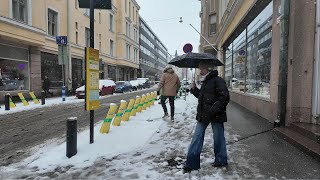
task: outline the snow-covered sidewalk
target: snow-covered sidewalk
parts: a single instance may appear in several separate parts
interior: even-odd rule
[[[116,127],[112,126],[109,134],[100,135],[99,130],[102,122],[97,124],[95,128],[95,143],[89,146],[89,131],[87,130],[78,134],[78,154],[70,159],[64,156],[66,147],[64,140],[53,140],[33,149],[30,157],[17,164],[10,165],[9,167],[0,167],[0,179],[7,178],[27,178],[50,179],[54,178],[61,179],[170,179],[214,179],[235,178],[239,177],[235,169],[228,170],[226,169],[213,168],[210,164],[213,160],[212,139],[212,130],[208,127],[205,138],[205,142],[201,159],[201,165],[202,169],[191,174],[182,174],[182,168],[186,152],[189,145],[196,121],[195,120],[197,99],[190,95],[186,101],[178,98],[175,102],[176,109],[175,122],[161,118],[163,112],[161,106],[157,104],[134,117],[128,122],[122,122],[121,127]],[[237,153],[241,155],[246,152],[241,147],[234,145],[232,149],[228,148],[229,154]],[[228,142],[235,140],[237,135],[230,135],[226,126],[226,135]],[[233,159],[228,160],[231,164]]]

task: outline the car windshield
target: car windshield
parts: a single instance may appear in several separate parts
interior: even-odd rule
[[[125,85],[125,82],[116,82],[116,86],[120,86]]]

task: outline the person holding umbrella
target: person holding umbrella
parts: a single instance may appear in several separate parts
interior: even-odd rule
[[[179,78],[172,68],[173,67],[168,67],[164,69],[163,74],[160,81],[157,91],[157,95],[160,95],[160,89],[161,91],[161,104],[163,108],[164,114],[163,118],[169,117],[168,111],[166,105],[166,99],[170,98],[169,99],[169,101],[171,109],[171,119],[173,122],[174,118],[174,113],[175,109],[174,104],[174,98],[177,94],[178,87],[180,86],[180,82]]]
[[[215,167],[222,167],[228,165],[226,143],[224,133],[224,124],[227,120],[226,107],[230,100],[229,93],[225,80],[218,76],[218,71],[214,69],[214,65],[213,61],[203,60],[197,65],[200,70],[201,80],[202,84],[200,90],[196,86],[194,81],[192,85],[191,93],[198,99],[198,103],[196,119],[198,121],[193,136],[191,143],[188,150],[186,161],[183,168],[183,173],[189,173],[193,170],[197,170],[200,169],[200,155],[202,150],[204,139],[205,131],[209,124],[211,124],[214,133],[213,137],[214,141],[214,152],[215,160],[212,165]]]

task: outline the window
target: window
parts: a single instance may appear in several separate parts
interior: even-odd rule
[[[78,22],[75,22],[75,26],[78,31]]]
[[[101,13],[99,11],[99,24],[101,24]]]
[[[48,9],[48,34],[52,36],[57,36],[58,25],[57,22],[57,16],[58,16],[57,12],[54,11],[50,9]]]
[[[136,10],[136,19],[138,23],[138,10]]]
[[[25,0],[12,0],[12,6],[13,18],[19,21],[23,21],[22,22],[28,23],[28,11],[27,4],[28,6],[27,2],[29,1]]]
[[[131,3],[129,1],[129,16],[131,19]]]
[[[76,32],[76,44],[78,44],[78,32]]]
[[[101,34],[99,34],[99,39],[101,42]]]
[[[137,63],[138,63],[138,49],[136,47],[134,50],[134,62]]]
[[[216,33],[216,14],[211,14],[213,15],[209,15],[210,26],[209,27],[209,35],[217,34]]]
[[[85,28],[85,43],[86,47],[90,47],[90,29],[89,28]]]
[[[127,14],[127,2],[128,4],[127,0],[125,0],[125,11]]]
[[[110,55],[113,56],[114,54],[114,41],[112,40],[110,40]]]
[[[113,14],[110,14],[109,17],[110,19],[110,23],[109,21],[110,25],[110,29],[109,30],[113,32],[114,32],[114,18]]]
[[[126,57],[129,61],[130,59],[130,46],[128,43],[126,46]]]
[[[88,9],[85,9],[85,15],[90,17],[90,9],[86,8]]]
[[[99,50],[101,54],[101,42],[99,42]]]
[[[130,25],[127,21],[126,23],[126,34],[129,38],[130,36]]]
[[[135,14],[134,16],[135,10],[133,5],[133,22],[135,19]]]
[[[75,9],[78,9],[78,0],[75,0]]]

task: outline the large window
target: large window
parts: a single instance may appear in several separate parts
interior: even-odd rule
[[[29,66],[27,61],[23,61],[7,60],[0,59],[0,91],[4,91],[23,90],[28,90],[29,88]]]
[[[48,9],[48,34],[52,36],[57,36],[58,34],[57,35],[58,29],[58,13],[50,9]]]
[[[216,33],[216,14],[211,14],[213,15],[209,15],[209,19],[210,23],[209,28],[209,35],[217,34]]]
[[[85,28],[85,43],[86,47],[90,47],[90,29],[89,28]]]
[[[270,98],[270,82],[271,60],[272,32],[272,1],[247,27],[230,45],[226,53],[225,76],[227,82],[229,87],[234,91],[249,94],[266,98]]]
[[[114,18],[113,14],[111,14],[109,15],[110,23],[109,21],[110,25],[109,24],[110,28],[109,30],[113,32],[114,32]]]
[[[28,7],[27,9],[28,5],[28,0],[12,0],[12,10],[13,18],[20,21],[27,23],[28,23]]]
[[[46,75],[47,76],[51,82],[51,87],[54,88],[61,87],[62,85],[62,69],[61,65],[58,64],[58,57],[59,56],[46,53],[41,53],[41,73],[42,81]]]
[[[128,43],[126,46],[126,57],[129,61],[130,59],[130,46]]]
[[[110,56],[114,56],[114,41],[112,40],[110,40]]]
[[[130,25],[127,21],[126,23],[126,34],[129,38],[130,36]]]

